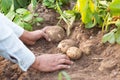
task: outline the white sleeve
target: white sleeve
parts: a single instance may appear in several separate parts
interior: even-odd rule
[[[2,19],[3,23],[5,23],[5,24],[9,26],[7,27],[10,27],[14,32],[17,36],[18,37],[19,37],[23,34],[24,30],[24,29],[16,24],[10,20],[5,16],[3,16],[5,15],[0,13],[0,23]]]
[[[0,19],[0,55],[6,58],[7,59],[11,60],[13,62],[17,63],[19,66],[23,71],[27,71],[28,68],[34,63],[35,59],[35,55],[23,44],[12,30],[11,28],[2,22],[5,20],[1,21]]]

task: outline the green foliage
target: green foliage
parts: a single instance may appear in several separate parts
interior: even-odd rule
[[[108,42],[112,43],[112,44],[116,42],[116,43],[120,44],[120,20],[118,19],[117,21],[113,22],[110,23],[114,23],[116,26],[117,27],[110,32],[104,35],[102,41],[104,43],[108,41]]]
[[[106,14],[106,10],[107,6],[106,1],[94,0],[83,0],[85,1],[81,0],[77,0],[75,7],[73,8],[75,11],[80,13],[81,15],[82,22],[85,24],[85,28],[92,28],[97,24],[99,24],[101,26],[103,21]]]
[[[75,7],[74,6],[73,10],[81,14],[81,19],[84,24],[85,24],[85,28],[91,28],[95,27],[95,25],[101,26],[102,27],[102,31],[104,32],[108,32],[109,30],[109,28],[111,24],[116,26],[113,30],[108,33],[104,35],[102,40],[104,43],[108,41],[108,42],[112,43],[112,44],[117,42],[118,43],[120,44],[120,35],[119,37],[120,31],[120,19],[119,21],[120,17],[119,19],[120,13],[120,0],[77,0]],[[114,17],[116,17],[116,20],[113,20]]]
[[[109,42],[113,44],[114,42],[115,44],[115,34],[114,34],[116,31],[116,29],[113,30],[109,33],[103,36],[102,42],[104,43],[108,41]]]
[[[65,78],[65,80],[71,80],[69,75],[64,71],[61,71],[58,75],[58,80],[63,80],[63,75]]]
[[[70,0],[43,0],[42,4],[48,8],[52,8],[56,10],[60,15],[60,21],[57,23],[59,24],[62,19],[64,20],[67,25],[67,33],[68,37],[70,34],[70,30],[72,27],[73,23],[75,20],[76,15],[75,15],[74,11],[68,10],[62,11],[61,8],[62,6],[68,4]]]
[[[32,30],[31,19],[32,21],[33,16],[28,10],[21,8],[20,8],[16,10],[16,15],[13,20],[14,22],[22,27],[27,30]]]
[[[31,2],[33,10],[35,10],[37,4],[37,0],[31,0]]]
[[[62,6],[68,3],[69,3],[70,0],[44,0],[42,2],[43,5],[49,8],[57,9],[56,8],[56,1],[58,2],[59,6]]]
[[[12,2],[12,0],[1,0],[0,3],[0,10],[6,14],[6,12],[7,14],[11,6]]]
[[[32,13],[26,9],[26,8],[30,2],[31,2],[33,10],[34,10],[37,4],[37,0],[5,0],[1,0],[0,3],[1,8],[0,6],[1,13],[2,11],[5,15],[6,14],[7,17],[14,22],[20,26],[27,30],[32,30],[32,25],[37,22],[42,22],[43,20],[43,19],[38,17],[38,15]],[[8,1],[10,2],[8,3],[7,1]],[[6,5],[7,3],[7,7]]]
[[[95,6],[93,2],[91,1],[93,0],[83,0],[85,1],[81,0],[78,0],[74,9],[76,11],[81,13],[82,21],[85,25],[86,23],[86,26],[84,27],[89,28],[93,28],[91,27],[95,26],[96,22],[95,24],[95,15],[94,17],[95,11]],[[89,14],[88,15],[88,13],[89,13]]]
[[[107,29],[105,30],[109,29],[107,27],[112,24],[113,24],[117,27],[115,28],[110,32],[104,35],[102,40],[104,43],[108,41],[108,42],[112,43],[116,43],[115,42],[119,44],[120,44],[120,19],[118,18],[117,17],[120,16],[120,0],[113,0],[108,7],[108,8],[110,12],[108,12],[109,14],[110,15],[105,18],[107,20],[104,20],[104,24],[105,24]],[[111,19],[115,17],[116,17],[116,19],[115,21]]]
[[[115,23],[115,24],[118,28],[119,30],[120,28],[120,19],[118,19]]]
[[[12,4],[12,0],[1,0],[0,3],[0,8],[3,13],[6,14],[8,13]],[[23,7],[23,8],[27,7],[27,6],[30,2],[32,0],[13,0],[15,9]]]
[[[44,6],[47,6],[49,8],[55,8],[56,4],[55,6],[55,0],[43,0],[43,2],[42,2]]]
[[[67,25],[67,36],[71,35],[70,34],[70,31],[73,26],[72,26],[74,22],[76,17],[75,12],[71,10],[67,10],[63,11],[61,10],[59,5],[58,2],[56,2],[57,10],[60,15],[61,15],[60,18],[64,20]]]
[[[17,0],[18,3],[20,7],[27,7],[27,6],[30,2],[30,0]],[[14,1],[15,1],[16,0],[14,0]]]
[[[110,11],[112,15],[119,16],[120,14],[120,0],[113,0],[109,7]]]

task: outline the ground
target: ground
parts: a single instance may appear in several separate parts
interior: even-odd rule
[[[80,48],[81,48],[85,45],[88,45],[90,50],[88,55],[83,53],[83,54],[81,58],[77,60],[73,60],[74,62],[70,69],[64,70],[65,71],[68,73],[71,78],[71,80],[119,80],[120,78],[120,45],[116,44],[112,44],[106,43],[105,44],[101,43],[102,35],[103,35],[100,28],[86,29],[83,28],[84,25],[80,27],[80,22],[75,21],[77,22],[72,26],[74,26],[69,37],[64,37],[67,38],[72,39],[76,41],[78,45],[76,46]],[[34,70],[30,68],[27,72],[22,72],[18,65],[11,62],[7,60],[2,57],[0,57],[0,80],[58,80],[58,73],[63,70],[61,70],[49,73],[46,73]],[[55,54],[59,52],[57,48],[57,46],[59,42],[55,43],[51,42],[47,42],[45,39],[41,39],[37,41],[37,43],[33,46],[28,46],[28,47],[36,56],[39,55],[48,53],[51,54]],[[46,8],[42,6],[37,6],[39,7],[37,11],[45,20],[44,22],[40,24],[36,24],[36,26],[42,26],[40,27],[34,27],[34,29],[39,29],[42,27],[49,25],[56,25],[57,21],[58,23],[57,17],[59,16],[54,10],[46,9]],[[62,26],[66,26],[63,22]]]

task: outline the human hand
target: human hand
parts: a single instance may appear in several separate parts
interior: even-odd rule
[[[47,34],[46,35],[46,30],[50,28],[48,27],[52,27],[51,26],[47,26],[42,29],[41,30],[41,37],[44,37],[47,41],[51,41],[51,40]]]
[[[69,59],[66,55],[62,54],[46,54],[36,57],[36,59],[32,66],[32,68],[36,69],[40,71],[46,72],[50,72],[62,69],[66,69],[70,68],[70,66],[73,62],[69,60]]]

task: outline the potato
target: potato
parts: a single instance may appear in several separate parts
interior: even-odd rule
[[[62,40],[65,36],[65,32],[63,28],[59,26],[50,26],[52,27],[48,27],[47,31],[46,29],[46,34],[48,35],[51,40],[51,41],[56,42],[58,42]]]
[[[75,59],[73,60],[78,59],[81,57],[82,53],[82,52],[79,48],[75,47],[72,47],[68,48],[68,49],[66,53],[69,58],[70,56],[70,59]]]
[[[81,51],[87,55],[91,54],[93,43],[91,40],[88,40],[82,43],[80,43],[79,47]]]
[[[64,39],[66,40],[62,40],[58,45],[57,48],[59,49],[64,53],[66,53],[67,49],[71,47],[76,45],[76,42],[74,40],[68,39]]]

